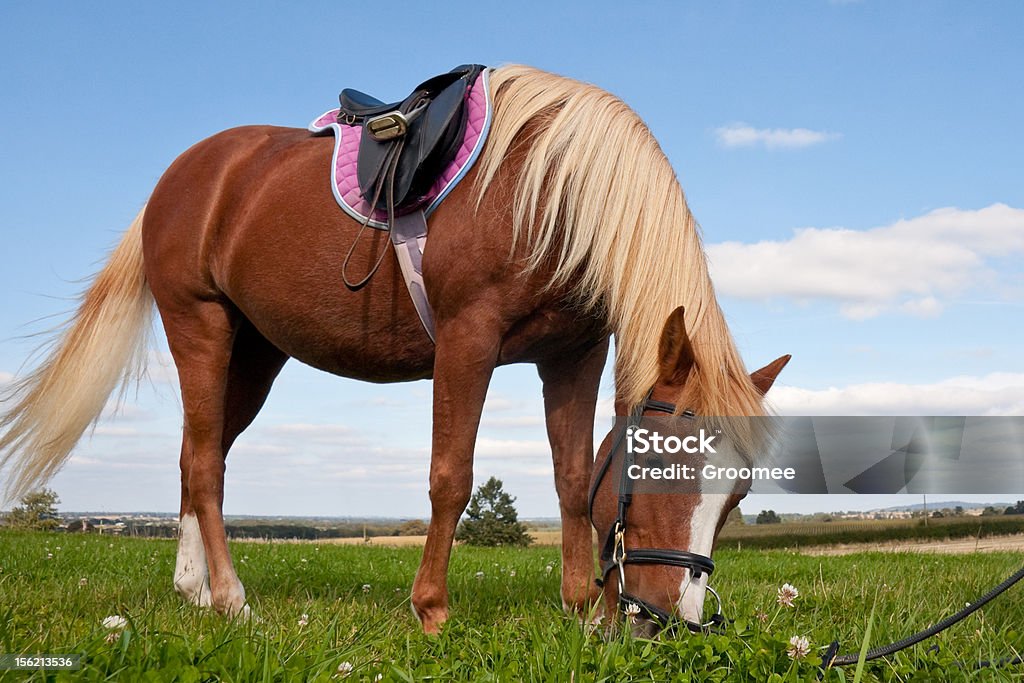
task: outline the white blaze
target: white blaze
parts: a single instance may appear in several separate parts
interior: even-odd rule
[[[703,493],[699,504],[693,512],[690,522],[690,539],[688,551],[710,557],[713,545],[716,527],[725,506],[729,498],[729,494],[721,493]],[[709,576],[705,573],[691,581],[691,571],[685,568],[680,590],[681,596],[677,604],[678,611],[684,619],[696,623],[703,623],[702,610]]]

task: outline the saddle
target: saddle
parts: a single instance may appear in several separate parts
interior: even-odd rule
[[[375,208],[388,212],[389,217],[415,209],[436,179],[454,157],[465,132],[467,113],[465,94],[484,67],[480,65],[462,65],[445,74],[438,75],[423,82],[401,101],[388,103],[354,89],[343,89],[339,96],[340,108],[337,115],[339,123],[363,126],[363,132],[358,149],[357,176],[362,195]]]

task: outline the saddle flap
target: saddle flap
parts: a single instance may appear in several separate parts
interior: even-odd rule
[[[469,84],[464,80],[460,79],[440,93],[433,101],[423,116],[418,147],[419,154],[417,164],[423,164],[429,161],[431,156],[438,152],[445,152],[446,142],[449,146],[451,141],[460,139],[464,129],[465,94]]]

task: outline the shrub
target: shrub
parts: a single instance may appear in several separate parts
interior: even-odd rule
[[[460,523],[456,533],[456,540],[475,546],[527,546],[532,540],[523,524],[519,522],[514,505],[515,498],[504,491],[502,482],[492,476],[488,481],[480,486],[472,497],[466,512],[466,518]]]

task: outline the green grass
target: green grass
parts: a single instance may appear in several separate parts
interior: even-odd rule
[[[728,635],[640,641],[588,629],[562,613],[558,596],[559,556],[557,549],[455,549],[450,580],[452,617],[440,638],[423,636],[410,610],[408,595],[421,550],[332,545],[232,543],[234,557],[259,621],[234,622],[183,604],[171,588],[175,545],[170,541],[53,534],[0,532],[0,653],[83,653],[85,664],[81,671],[47,674],[47,680],[205,681],[335,681],[339,663],[349,662],[354,669],[346,680],[433,681],[814,680],[821,649],[838,637],[844,653],[860,649],[875,605],[870,647],[900,638],[963,606],[1017,568],[1023,559],[1017,554],[988,554],[969,557],[867,553],[831,558],[812,558],[782,551],[718,552],[715,580],[732,623]],[[956,664],[1004,656],[1024,648],[1024,590],[1018,588],[931,642],[865,667],[863,681],[954,680],[1019,680],[1024,668],[977,671],[957,668]],[[809,660],[794,663],[785,653],[790,636],[807,636],[813,645]],[[775,605],[776,589],[786,581],[801,590],[794,609]],[[100,623],[109,615],[125,616],[129,626],[113,636]],[[42,673],[5,672],[0,681],[42,680]],[[825,681],[852,681],[854,671],[830,671]]]

